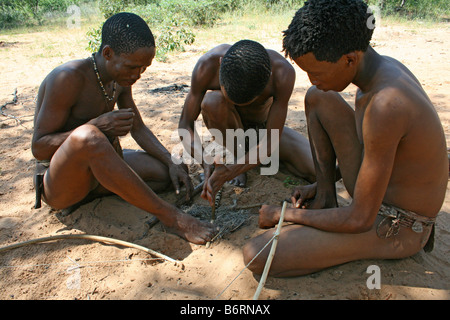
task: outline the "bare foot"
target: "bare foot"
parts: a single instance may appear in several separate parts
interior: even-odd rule
[[[246,187],[247,177],[246,173],[244,173],[240,175],[227,182],[229,183],[236,186],[241,187]]]
[[[292,203],[295,208],[310,209],[319,209],[326,208],[337,207],[337,201],[334,189],[329,192],[317,192],[317,185],[318,184],[314,183],[309,185],[302,185],[298,186],[293,190],[291,198]]]
[[[205,244],[209,241],[211,241],[218,232],[218,228],[212,224],[208,222],[201,221],[190,215],[185,213],[180,213],[176,215],[174,223],[171,226],[167,225],[166,226],[171,232],[192,243],[197,244]]]

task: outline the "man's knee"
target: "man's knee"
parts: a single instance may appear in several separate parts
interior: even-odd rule
[[[224,114],[226,110],[228,104],[223,94],[219,91],[211,91],[206,94],[201,104],[201,109],[202,115],[206,123],[210,119],[223,119]]]
[[[308,89],[306,94],[305,97],[305,110],[307,113],[310,109],[320,105],[320,102],[324,95],[324,92],[320,90],[315,86],[313,86]]]
[[[333,110],[335,111],[338,106],[350,106],[343,100],[341,96],[338,92],[330,91],[325,92],[319,89],[315,86],[311,86],[308,90],[305,96],[305,114],[308,118],[311,113],[330,115],[330,106],[334,107]]]
[[[92,125],[86,125],[81,126],[77,128],[71,133],[69,137],[69,141],[73,148],[84,151],[100,150],[102,145],[108,144],[109,146],[108,140],[104,134],[96,127]]]
[[[244,244],[243,251],[243,255],[244,263],[247,267],[248,264],[248,269],[254,273],[257,274],[262,274],[264,270],[266,260],[267,259],[262,257],[262,254],[258,254],[261,248],[258,248],[255,242],[255,239],[252,239],[252,240],[245,245]]]

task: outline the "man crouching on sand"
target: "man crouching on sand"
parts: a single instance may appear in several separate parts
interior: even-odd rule
[[[316,184],[298,188],[293,192],[293,207],[286,210],[285,221],[294,223],[282,228],[275,257],[270,271],[273,276],[292,276],[308,274],[332,266],[360,259],[393,259],[411,256],[423,249],[431,249],[435,219],[444,201],[448,179],[447,166],[446,141],[440,120],[429,98],[414,75],[400,62],[392,58],[379,55],[369,44],[374,29],[368,28],[368,19],[372,19],[365,3],[359,0],[309,0],[296,14],[284,35],[283,47],[286,53],[308,76],[313,85],[306,94],[305,105],[308,129],[316,171]],[[274,206],[263,206],[260,211],[260,228],[272,227],[279,221],[281,209]],[[270,231],[248,242],[244,249],[244,261],[249,262],[272,236]],[[348,206],[338,207],[334,181],[340,177],[353,200]],[[337,92],[344,90],[351,82],[358,87],[354,110]],[[249,267],[256,273],[262,273],[268,254],[267,250]],[[337,171],[336,158],[340,166]]]
[[[143,19],[132,13],[119,13],[106,20],[102,32],[102,44],[99,51],[88,58],[69,62],[54,69],[41,84],[38,95],[32,143],[33,156],[38,160],[35,184],[37,191],[36,207],[40,206],[41,197],[49,206],[58,209],[65,209],[97,196],[114,193],[130,203],[154,215],[174,233],[193,243],[204,244],[214,236],[214,228],[212,224],[201,222],[159,198],[155,193],[169,187],[171,181],[178,193],[181,183],[185,185],[189,196],[193,188],[185,166],[173,164],[170,154],[145,125],[133,100],[131,87],[151,64],[155,54],[155,42],[150,29]],[[122,151],[118,138],[129,133],[143,150],[133,151]],[[114,110],[117,102],[118,109]]]

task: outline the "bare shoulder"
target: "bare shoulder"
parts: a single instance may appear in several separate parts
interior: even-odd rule
[[[219,56],[223,57],[228,50],[232,45],[228,44],[221,44],[211,49],[202,56],[206,58],[212,56]]]
[[[410,104],[410,99],[405,91],[401,87],[395,86],[385,86],[371,95],[368,100],[365,108],[363,125],[366,132],[371,128],[372,129],[380,134],[384,132],[388,135],[393,134],[396,132],[403,132],[402,135],[407,131],[412,119],[413,109],[416,108]]]
[[[396,101],[395,96],[400,97],[413,104],[424,104],[428,105],[431,104],[427,95],[416,76],[403,64],[399,61],[391,57],[384,56],[384,61],[381,70],[381,74],[377,82],[382,89],[378,95],[387,94],[387,98]]]
[[[218,89],[219,78],[220,60],[225,54],[227,50],[232,46],[228,44],[222,44],[210,50],[200,57],[196,64],[192,73],[191,84],[192,89],[198,89],[201,91],[212,89]]]
[[[43,82],[47,87],[50,85],[64,86],[69,85],[73,87],[83,84],[86,78],[86,65],[85,60],[73,60],[75,61],[70,61],[59,66],[52,70],[44,80]]]
[[[416,77],[408,68],[408,67],[396,59],[392,57],[388,56],[383,56],[385,62],[385,66],[386,66],[388,70],[391,70],[391,72],[395,72],[395,70],[396,70],[401,73],[405,77],[415,82],[420,86],[420,82],[419,81]]]
[[[409,114],[420,111],[424,111],[427,109],[433,109],[431,101],[415,76],[405,65],[391,57],[384,57],[383,65],[381,66],[370,93],[366,95],[370,96],[370,104],[371,108],[380,111],[384,110],[386,111],[400,113],[407,113]]]
[[[376,132],[377,134],[386,134],[386,136],[401,138],[411,134],[412,130],[420,127],[423,131],[423,123],[438,125],[436,112],[429,98],[414,76],[401,64],[395,61],[389,61],[385,67],[385,74],[379,77],[371,91],[362,95],[357,101],[357,106],[365,109],[364,116],[364,126],[365,132]]]
[[[59,106],[60,110],[64,106],[70,107],[78,98],[80,94],[86,86],[87,80],[87,65],[85,60],[74,60],[76,61],[71,61],[57,67],[50,72],[41,83],[38,94],[36,112],[40,112],[42,107],[48,108],[54,106]]]
[[[296,75],[295,70],[291,63],[278,52],[267,48],[267,51],[271,60],[272,68],[272,74],[274,89],[280,92],[284,91],[290,96],[292,90],[295,83]]]
[[[220,60],[231,46],[232,45],[226,44],[222,44],[217,46],[210,50],[200,57],[196,65],[196,69],[199,71],[206,69],[214,68],[218,68],[220,65]]]
[[[294,68],[291,62],[289,61],[278,52],[274,50],[270,49],[267,49],[267,51],[271,60],[272,65],[272,69],[279,70],[283,72],[295,72]]]

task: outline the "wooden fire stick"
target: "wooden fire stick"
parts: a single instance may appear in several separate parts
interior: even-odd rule
[[[267,276],[273,259],[275,253],[279,235],[281,230],[281,226],[282,226],[284,220],[284,216],[286,208],[287,202],[285,201],[282,208],[281,214],[277,228],[274,234],[274,237],[270,252],[259,284],[254,296],[253,300],[258,300],[259,296],[266,281]]]

